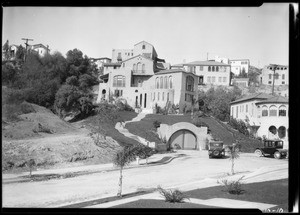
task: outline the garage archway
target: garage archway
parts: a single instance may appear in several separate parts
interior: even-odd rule
[[[177,131],[172,134],[169,140],[169,145],[173,148],[178,149],[193,150],[197,149],[197,139],[195,134],[189,130],[185,129],[182,129]]]

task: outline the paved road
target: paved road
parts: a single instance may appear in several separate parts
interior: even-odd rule
[[[119,171],[106,171],[108,172],[97,173],[70,178],[53,180],[40,182],[34,182],[7,184],[3,184],[3,207],[56,207],[107,197],[116,195],[118,188],[118,183]],[[163,165],[145,166],[138,168],[125,169],[123,177],[123,194],[134,192],[138,190],[146,190],[150,188],[155,188],[159,185],[165,188],[172,187],[180,187],[188,185],[195,189],[205,187],[205,183],[198,183],[204,179],[212,178],[216,180],[230,172],[231,164],[229,159],[208,159],[207,151],[179,151],[176,153],[177,157],[168,163]],[[284,178],[288,178],[288,164],[287,160],[277,160],[273,158],[258,158],[251,154],[245,153],[236,161],[235,170],[239,175],[236,176],[247,175],[249,182],[256,182],[255,178],[262,181]],[[256,176],[261,172],[267,172],[271,174],[263,174],[259,177]]]

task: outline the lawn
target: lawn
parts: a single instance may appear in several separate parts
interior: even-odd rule
[[[101,124],[106,133],[106,136],[110,136],[111,137],[115,140],[119,142],[121,144],[125,142],[125,143],[138,144],[138,142],[137,141],[130,138],[126,137],[117,130],[115,128],[115,123],[111,121],[109,121]],[[118,114],[122,119],[124,121],[128,121],[136,117],[137,115],[138,114],[132,111],[119,111]],[[93,116],[90,117],[89,117],[83,122],[86,126],[91,127],[89,126],[96,127],[97,125],[97,117]]]
[[[230,194],[224,191],[225,190],[223,186],[219,186],[193,190],[184,193],[191,198],[197,198],[205,200],[205,199],[218,198],[225,198],[246,201],[258,202],[262,203],[273,204],[278,205],[273,209],[282,208],[286,213],[288,210],[288,179],[279,180],[263,182],[247,184],[243,184],[242,187],[245,193],[238,195]]]
[[[230,194],[224,191],[224,187],[220,186],[198,189],[186,192],[183,193],[190,198],[195,198],[204,200],[214,198],[223,198],[264,203],[269,204],[273,204],[278,205],[270,210],[277,210],[282,208],[284,212],[288,212],[288,179],[282,179],[273,181],[254,183],[241,185],[245,193],[238,195]],[[169,203],[162,200],[146,199],[136,201],[115,206],[114,208],[218,208],[210,206],[190,203],[186,199],[184,203]]]

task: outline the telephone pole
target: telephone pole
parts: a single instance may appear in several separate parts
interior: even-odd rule
[[[274,64],[271,64],[271,65],[273,69],[273,73],[274,71],[273,77],[272,90],[272,94],[274,97],[274,88],[275,76],[275,72],[278,65]]]
[[[26,52],[27,50],[28,45],[29,47],[28,41],[33,41],[33,39],[26,38],[22,38],[22,40],[26,40],[25,44],[26,46]]]

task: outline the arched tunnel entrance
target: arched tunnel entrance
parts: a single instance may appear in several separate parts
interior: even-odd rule
[[[195,134],[189,130],[185,129],[181,129],[173,133],[169,139],[169,144],[172,148],[179,149],[192,150],[196,150],[197,148],[197,139]]]

